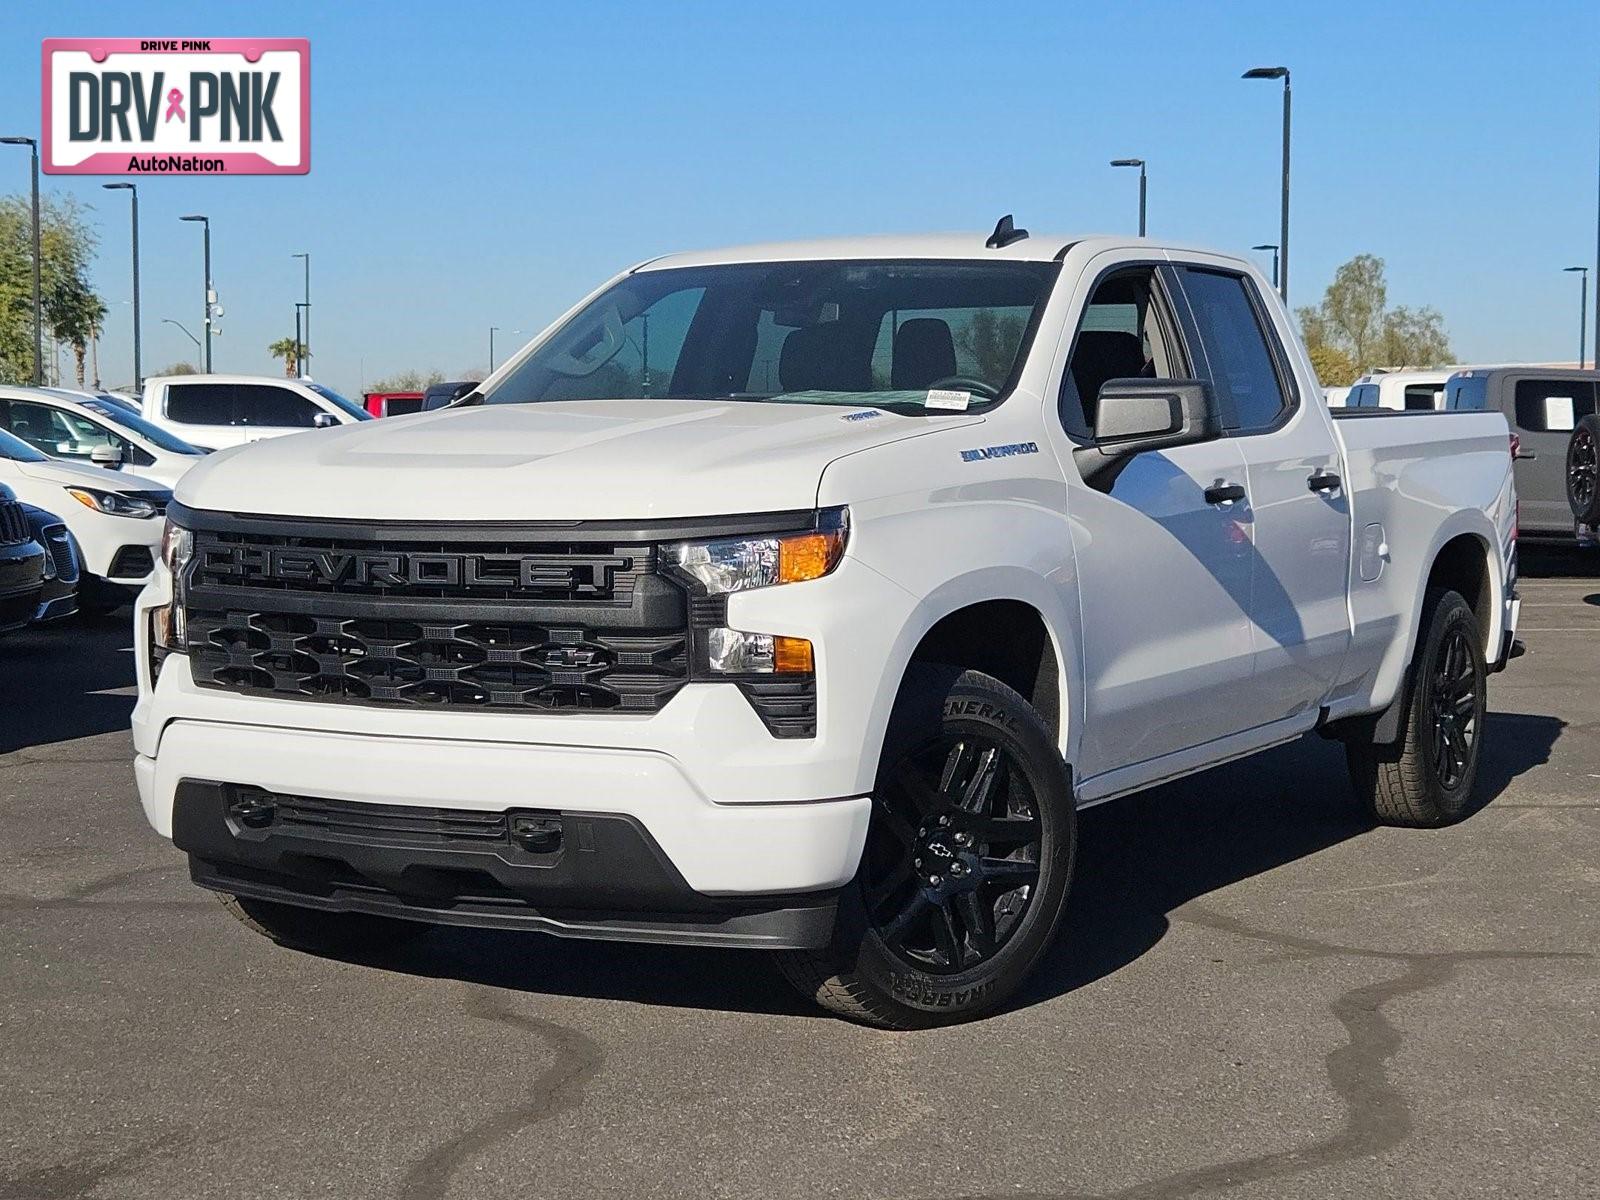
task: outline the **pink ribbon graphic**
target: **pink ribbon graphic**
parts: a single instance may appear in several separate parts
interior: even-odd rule
[[[163,123],[170,121],[175,116],[181,121],[186,121],[186,116],[182,107],[183,95],[180,89],[174,88],[167,94],[169,103]]]

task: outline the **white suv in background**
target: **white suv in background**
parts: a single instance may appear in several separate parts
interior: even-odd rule
[[[64,389],[8,387],[0,389],[0,428],[53,458],[113,469],[128,469],[170,488],[205,452],[128,410],[121,400],[93,392]]]
[[[216,449],[239,445],[258,439],[372,419],[371,414],[326,386],[308,380],[240,375],[195,375],[150,377],[145,382],[141,409],[145,420],[199,446]]]
[[[77,543],[82,571],[79,588],[79,610],[92,613],[109,611],[130,599],[148,580],[160,548],[162,521],[172,491],[136,474],[52,459],[26,442],[0,430],[0,483],[10,487],[18,500],[57,515]]]

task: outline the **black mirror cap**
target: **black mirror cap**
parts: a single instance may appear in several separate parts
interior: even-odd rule
[[[1073,453],[1085,480],[1090,485],[1108,491],[1122,465],[1138,453],[1212,440],[1221,435],[1221,421],[1209,382],[1192,379],[1119,378],[1104,383],[1097,399],[1094,445]]]

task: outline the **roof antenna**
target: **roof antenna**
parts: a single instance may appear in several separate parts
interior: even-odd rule
[[[986,248],[996,249],[1003,248],[1014,242],[1022,240],[1029,236],[1027,229],[1015,229],[1012,214],[1006,214],[1000,218],[985,244]]]

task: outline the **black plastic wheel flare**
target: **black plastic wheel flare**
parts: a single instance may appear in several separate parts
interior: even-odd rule
[[[1432,763],[1437,781],[1447,790],[1459,786],[1468,771],[1478,724],[1478,696],[1473,644],[1459,627],[1446,634],[1438,649],[1429,693],[1430,721],[1432,733]]]
[[[876,795],[863,870],[864,896],[870,924],[889,951],[915,969],[936,975],[967,971],[993,957],[1018,928],[1036,891],[1041,860],[1042,832],[1037,799],[1018,763],[998,741],[976,733],[948,734],[904,756]]]
[[[1600,471],[1600,457],[1593,436],[1581,429],[1575,434],[1569,457],[1569,492],[1579,508],[1586,509],[1593,500]]]

